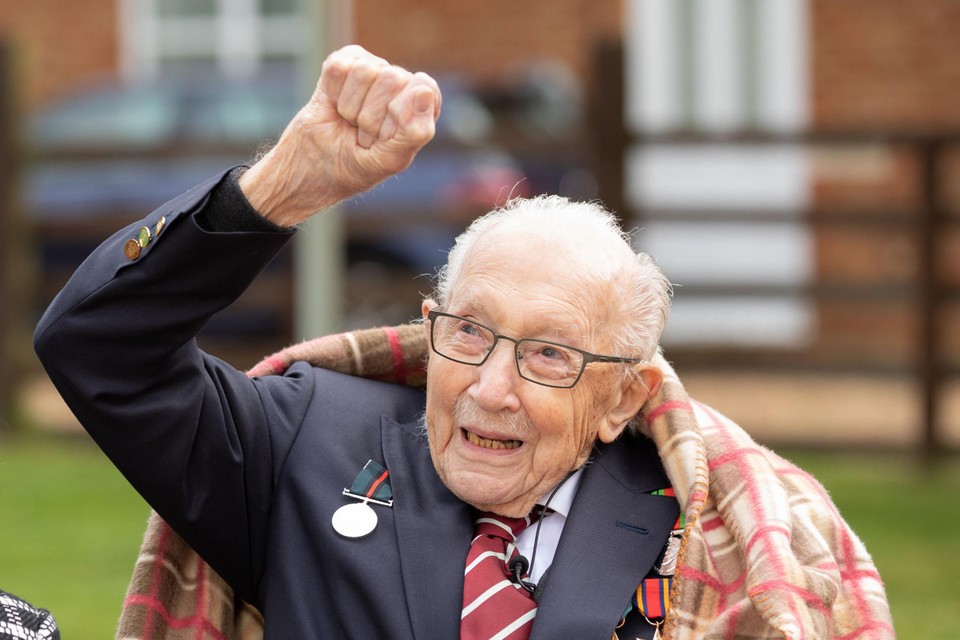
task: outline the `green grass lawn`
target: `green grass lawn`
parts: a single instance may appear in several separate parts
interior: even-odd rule
[[[101,640],[112,638],[123,594],[134,562],[148,511],[146,505],[92,445],[85,441],[35,438],[0,441],[0,586],[54,612],[66,640]],[[909,457],[885,454],[865,455],[793,452],[786,455],[821,479],[850,523],[867,544],[887,584],[899,640],[955,640],[960,632],[960,610],[957,606],[960,569],[960,459],[948,460],[934,469],[923,469]]]
[[[798,453],[786,456],[817,476],[829,491],[840,510],[871,552],[886,585],[899,640],[954,640],[960,636],[960,482],[960,458],[948,458],[928,467],[914,458],[889,454],[831,454]]]
[[[54,613],[64,640],[106,640],[113,638],[119,610],[145,528],[149,508],[89,441],[46,439],[0,441],[0,587]]]

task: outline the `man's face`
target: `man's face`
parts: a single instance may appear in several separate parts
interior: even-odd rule
[[[429,354],[426,422],[432,459],[442,480],[459,498],[478,508],[512,516],[525,515],[543,495],[586,460],[599,433],[605,441],[618,435],[621,418],[614,410],[619,401],[620,365],[589,366],[575,388],[559,389],[536,384],[519,377],[513,343],[501,340],[481,367],[459,364],[433,353]],[[482,237],[466,261],[446,311],[490,327],[500,334],[516,338],[537,338],[566,344],[597,353],[609,353],[610,340],[604,330],[605,313],[599,308],[606,292],[585,290],[584,282],[570,275],[570,262],[510,239],[491,242]],[[434,305],[424,302],[424,316]]]

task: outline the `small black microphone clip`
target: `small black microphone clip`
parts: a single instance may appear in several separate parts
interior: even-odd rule
[[[519,555],[510,560],[509,567],[513,582],[519,585],[533,595],[536,588],[535,584],[522,578],[523,574],[527,572],[529,568],[529,562],[523,555]]]

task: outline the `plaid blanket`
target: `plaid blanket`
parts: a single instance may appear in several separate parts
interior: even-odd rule
[[[655,442],[686,518],[669,611],[660,635],[667,640],[762,638],[864,640],[895,638],[882,581],[862,543],[845,523],[821,485],[808,474],[754,442],[742,429],[715,411],[689,397],[669,364],[660,357],[657,362],[667,375],[662,391],[645,406],[638,429]],[[252,640],[262,637],[262,617],[253,607],[235,597],[230,587],[195,554],[156,514],[152,515],[122,610],[117,637],[122,640]],[[282,374],[293,361],[302,361],[356,375],[411,385],[426,384],[423,364],[428,347],[423,325],[408,325],[327,336],[293,346],[263,360],[248,373],[253,376]]]

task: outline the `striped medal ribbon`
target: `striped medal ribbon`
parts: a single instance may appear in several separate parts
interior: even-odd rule
[[[660,628],[670,608],[670,594],[683,532],[685,525],[685,517],[681,511],[666,542],[660,563],[653,568],[658,575],[643,579],[638,586],[624,615],[624,620],[631,609],[636,609],[649,623],[655,627],[654,640],[660,640]],[[651,492],[654,495],[676,498],[676,494],[672,486]],[[613,638],[618,637],[615,631]]]

